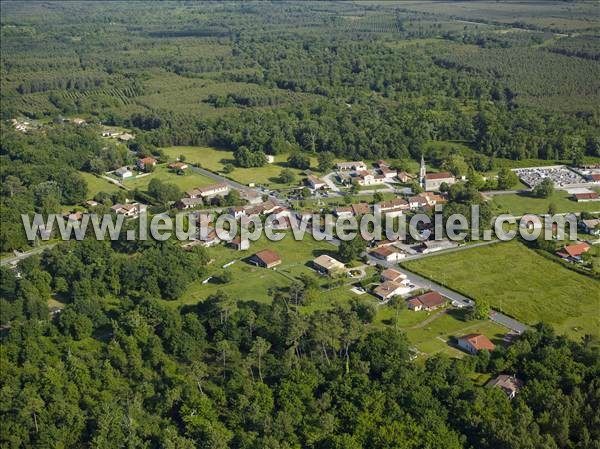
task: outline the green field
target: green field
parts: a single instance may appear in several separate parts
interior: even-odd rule
[[[526,214],[543,214],[547,213],[550,205],[555,205],[557,213],[576,212],[586,211],[591,212],[600,211],[600,202],[587,202],[579,203],[571,199],[572,195],[564,191],[555,191],[551,197],[547,198],[536,198],[526,194],[517,194],[497,195],[493,197],[493,206],[496,213],[508,213],[516,216],[520,216]]]
[[[119,190],[118,186],[100,177],[90,173],[86,172],[80,171],[80,173],[85,180],[88,186],[88,197],[93,198],[97,193],[102,192],[110,193]]]
[[[489,302],[491,306],[529,324],[534,324],[539,321],[550,323],[560,332],[576,338],[589,334],[600,335],[600,282],[572,271],[537,254],[517,241],[496,244],[405,263],[404,267],[441,283],[476,300],[480,299]]]
[[[291,184],[284,184],[279,181],[280,172],[285,168],[289,168],[286,163],[289,154],[280,154],[275,156],[275,162],[262,167],[252,168],[241,168],[237,167],[230,173],[226,176],[236,181],[247,185],[251,183],[263,185],[272,188],[281,188],[299,185],[303,177],[303,171],[294,168],[290,168],[296,175],[296,180]],[[202,167],[215,172],[221,172],[224,166],[228,163],[233,164],[234,160],[232,151],[223,150],[211,147],[172,146],[162,149],[170,158],[176,158],[182,154],[186,156],[186,161],[193,164],[197,164]],[[316,158],[312,157],[311,162],[313,169],[317,166]]]
[[[184,174],[179,175],[171,171],[166,164],[156,165],[154,170],[151,174],[133,179],[126,179],[123,183],[123,185],[130,189],[137,189],[145,190],[152,179],[158,179],[162,181],[172,183],[176,185],[184,192],[191,189],[216,183],[213,179],[207,177],[197,173],[192,172],[189,168],[184,171]]]
[[[225,269],[233,274],[233,280],[227,284],[208,283],[203,285],[201,281],[194,282],[183,296],[170,304],[195,303],[204,299],[220,290],[227,292],[237,299],[242,300],[271,301],[268,292],[269,288],[278,286],[282,287],[288,285],[301,274],[311,274],[316,276],[315,271],[308,267],[307,263],[322,253],[327,252],[334,255],[335,247],[327,242],[317,242],[308,235],[303,241],[296,241],[289,232],[284,239],[278,242],[269,241],[264,236],[256,242],[251,242],[250,250],[238,251],[227,247],[222,244],[207,250],[212,261],[209,266],[205,279],[209,276],[219,274],[224,270],[221,266],[236,259],[234,264]],[[282,259],[282,264],[272,269],[264,269],[247,263],[244,259],[265,248],[271,249],[277,252]],[[348,287],[340,287],[338,294],[325,292],[329,298],[337,296],[340,292],[352,295]],[[320,296],[313,307],[322,309],[325,304],[320,304]],[[321,284],[327,283],[328,277],[319,277]]]

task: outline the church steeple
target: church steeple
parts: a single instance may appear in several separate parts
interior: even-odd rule
[[[426,167],[423,154],[422,152],[421,159],[420,169],[419,176],[419,181],[422,186],[424,186],[425,182],[426,172]]]

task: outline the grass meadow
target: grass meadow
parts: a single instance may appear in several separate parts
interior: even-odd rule
[[[515,240],[511,242],[477,248],[405,263],[404,267],[441,283],[476,300],[485,300],[494,308],[529,324],[543,321],[553,325],[558,332],[577,338],[587,334],[600,335],[600,282],[581,274],[572,271],[539,255]]]

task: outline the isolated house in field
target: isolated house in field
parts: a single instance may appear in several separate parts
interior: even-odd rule
[[[168,164],[168,168],[172,170],[178,171],[179,170],[184,170],[188,168],[188,164],[187,164],[183,162],[173,162]]]
[[[341,172],[354,172],[367,170],[367,168],[366,164],[362,161],[354,161],[350,162],[341,162],[336,164],[336,169]]]
[[[443,306],[445,302],[444,297],[439,293],[435,291],[432,291],[412,298],[407,301],[408,308],[411,310],[418,311],[422,310],[429,311],[435,310]]]
[[[317,177],[313,175],[308,175],[306,178],[305,183],[308,187],[314,190],[318,190],[323,189],[327,187],[327,183],[324,182],[324,181]]]
[[[341,262],[327,255],[320,255],[312,262],[317,271],[330,275],[330,276],[345,271],[345,265]]]
[[[486,387],[491,388],[495,387],[499,388],[507,395],[508,399],[513,399],[516,395],[524,383],[519,379],[514,376],[502,374],[491,380],[486,384]]]
[[[407,276],[397,270],[390,268],[388,268],[382,272],[380,278],[382,282],[390,281],[394,282],[399,283],[407,279]]]
[[[481,334],[469,334],[462,337],[458,338],[457,343],[460,348],[472,354],[476,354],[482,350],[493,351],[495,346],[485,335]]]
[[[131,170],[130,171],[128,167],[124,166],[117,169],[114,172],[115,175],[123,179],[130,178],[133,174]]]
[[[251,261],[255,264],[264,268],[272,268],[282,263],[281,259],[277,253],[269,249],[265,249],[256,253],[252,256]]]
[[[583,254],[588,251],[592,247],[587,243],[581,242],[574,244],[565,246],[556,252],[556,255],[564,259],[569,260],[580,261]]]
[[[600,201],[600,196],[595,192],[587,192],[585,193],[575,193],[573,196],[574,200],[578,202],[585,202]]]
[[[438,191],[443,183],[451,185],[457,182],[453,174],[449,172],[443,172],[441,173],[430,173],[425,175],[424,182],[424,186],[423,186],[426,191]]]

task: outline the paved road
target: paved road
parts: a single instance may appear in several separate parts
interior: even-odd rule
[[[4,258],[0,260],[0,265],[2,266],[19,262],[20,261],[33,255],[42,253],[42,252],[55,246],[57,243],[51,243],[46,245],[37,247],[25,252],[18,254],[14,256]]]
[[[406,275],[409,281],[414,284],[437,291],[451,300],[456,302],[461,305],[468,307],[474,304],[472,300],[461,294],[445,287],[397,265],[397,264],[381,260],[368,255],[368,259],[378,265],[388,268],[393,268]],[[489,314],[491,320],[516,332],[521,333],[526,330],[528,326],[498,312],[493,311]],[[442,254],[443,252],[433,254]]]

